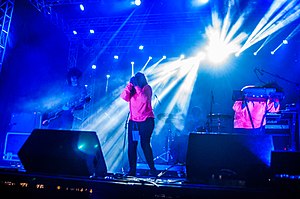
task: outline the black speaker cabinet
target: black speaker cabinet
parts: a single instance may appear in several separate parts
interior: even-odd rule
[[[272,140],[272,136],[268,135],[257,135],[223,134],[211,134],[191,133],[189,136],[188,147],[186,159],[186,168],[187,180],[191,182],[204,183],[219,183],[232,181],[242,181],[241,185],[255,185],[259,183],[267,183],[270,172],[270,166],[271,152],[273,148]]]
[[[105,176],[107,172],[107,168],[101,148],[99,140],[96,132],[90,131],[79,131],[39,129],[34,129],[31,134],[17,153],[26,172],[42,174],[50,174],[55,175],[91,177],[92,176]]]
[[[298,151],[283,151],[277,150],[279,151],[272,151],[271,158],[271,164],[272,174],[276,176],[277,175],[279,176],[283,174],[287,176],[288,175],[295,175],[299,176],[300,174],[300,152]]]

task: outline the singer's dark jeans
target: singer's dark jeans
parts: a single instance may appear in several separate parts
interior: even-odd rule
[[[154,129],[154,118],[149,118],[145,120],[147,121],[141,122],[136,122],[129,120],[128,127],[128,156],[129,162],[130,172],[136,172],[137,160],[137,151],[138,141],[134,141],[133,139],[133,135],[132,133],[134,125],[137,124],[138,130],[139,131],[141,147],[142,149],[148,165],[151,170],[155,169],[153,157],[153,153],[150,141],[151,141],[151,137]]]

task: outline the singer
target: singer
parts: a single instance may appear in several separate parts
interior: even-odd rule
[[[148,165],[150,169],[149,175],[156,175],[156,169],[154,164],[153,153],[152,148],[150,143],[155,124],[154,121],[154,114],[151,103],[152,97],[152,88],[148,83],[144,74],[139,72],[132,77],[121,94],[120,97],[127,102],[129,102],[129,110],[130,112],[128,126],[128,152],[129,168],[129,172],[125,175],[130,176],[136,176],[137,156],[137,150],[138,142],[140,139],[142,149]]]

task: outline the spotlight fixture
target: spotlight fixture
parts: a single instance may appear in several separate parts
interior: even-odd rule
[[[140,6],[141,4],[141,0],[135,0],[134,3],[136,6]]]
[[[84,11],[84,7],[83,4],[80,4],[80,7],[81,11]]]
[[[166,56],[165,55],[161,58],[166,59]]]

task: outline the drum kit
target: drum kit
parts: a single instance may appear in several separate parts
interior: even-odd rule
[[[176,157],[174,157],[175,154],[173,153],[174,149],[174,142],[176,141],[176,137],[180,136],[180,130],[175,126],[182,125],[183,125],[182,119],[180,119],[180,117],[173,115],[175,114],[170,114],[160,113],[162,114],[158,114],[157,119],[163,122],[164,122],[166,129],[167,127],[167,133],[164,135],[166,136],[164,140],[164,152],[156,157],[155,156],[154,161],[160,159],[164,162],[166,163],[170,163],[175,161]]]
[[[188,139],[188,133],[179,130],[175,127],[174,129],[174,124],[178,123],[182,123],[184,126],[184,119],[171,114],[162,113],[157,115],[157,120],[164,122],[167,128],[167,132],[165,135],[164,133],[166,142],[163,153],[162,153],[154,158],[154,161],[159,159],[166,163],[172,163],[178,161],[178,155],[179,151],[183,152],[184,146],[178,146],[181,145],[187,145]],[[201,128],[201,131],[208,133],[212,132],[215,133],[231,133],[233,129],[233,116],[225,114],[217,113],[213,113],[207,115],[206,127]],[[185,155],[181,155],[183,156],[179,160],[179,162],[185,162]]]

